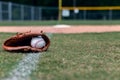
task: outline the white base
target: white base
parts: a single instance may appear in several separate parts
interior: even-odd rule
[[[68,25],[61,24],[59,25],[52,26],[55,28],[70,28],[72,26]]]

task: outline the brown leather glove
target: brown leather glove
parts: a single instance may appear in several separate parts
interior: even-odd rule
[[[41,33],[30,33],[32,32],[19,33],[14,36],[13,36],[6,40],[3,44],[3,49],[7,51],[11,51],[24,52],[42,52],[47,50],[50,45],[50,41],[47,35],[45,35],[41,30]],[[31,39],[34,37],[38,37],[36,36],[41,36],[45,41],[46,43],[44,47],[40,48],[35,48],[31,47],[30,42],[31,44]]]

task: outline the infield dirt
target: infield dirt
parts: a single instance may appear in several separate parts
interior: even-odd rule
[[[105,32],[119,32],[120,30],[120,25],[105,25],[101,26],[97,25],[87,26],[89,25],[84,25],[82,26],[81,24],[80,26],[76,26],[66,27],[58,28],[51,26],[0,26],[0,32],[10,32],[14,33],[15,32],[25,32],[29,31],[38,33],[39,32],[42,30],[43,32],[54,33],[85,33],[98,32],[96,33]]]

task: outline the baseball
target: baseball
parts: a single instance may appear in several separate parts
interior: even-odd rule
[[[32,38],[31,42],[31,46],[35,48],[41,48],[45,46],[46,44],[44,40],[41,36],[36,37]]]

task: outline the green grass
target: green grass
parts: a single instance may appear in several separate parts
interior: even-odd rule
[[[0,22],[0,26],[19,26],[17,25],[22,26],[38,26],[43,25],[41,26],[46,25],[52,25],[61,24],[74,25],[120,25],[120,20],[107,20],[109,21],[105,20],[64,20],[62,21],[4,21]]]
[[[120,80],[120,75],[119,77],[120,71],[120,33],[88,33],[86,34],[55,34],[53,38],[52,39],[52,43],[50,48],[48,52],[45,52],[45,54],[43,54],[39,64],[37,70],[33,72],[33,73],[31,76],[32,80]]]
[[[110,33],[94,33],[74,34],[53,34],[53,36],[51,40],[51,45],[48,51],[43,53],[40,59],[37,69],[30,75],[31,79],[32,80],[120,80],[120,36],[120,32],[112,32]],[[1,75],[5,75],[8,73],[5,71],[12,69],[13,66],[20,60],[23,55],[21,54],[15,54],[3,51],[1,47],[0,46],[0,77],[2,77]],[[13,35],[14,34],[1,33],[0,38],[0,43],[1,43],[9,36]]]
[[[0,46],[1,44],[0,49],[0,78],[1,78],[7,75],[9,71],[12,71],[10,70],[14,68],[16,63],[18,63],[18,62],[22,57],[24,54],[18,53],[12,53],[4,51],[2,47],[3,42],[9,37],[13,35],[13,34],[4,33],[0,33]]]

